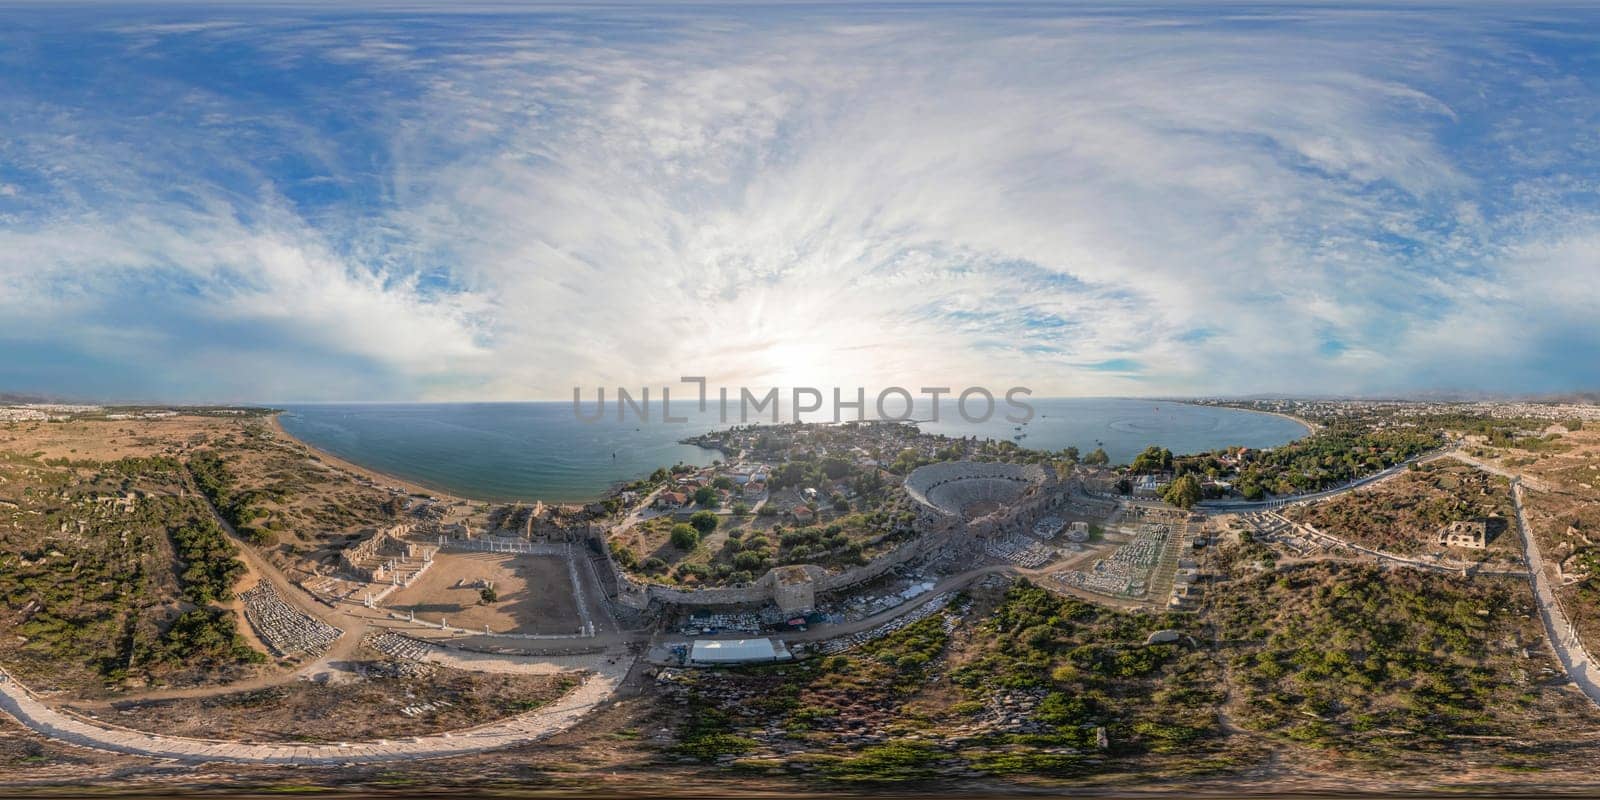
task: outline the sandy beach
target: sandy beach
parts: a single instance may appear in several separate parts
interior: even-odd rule
[[[269,416],[269,423],[276,434],[307,449],[327,464],[352,474],[366,478],[384,487],[398,488],[410,494],[429,496],[444,502],[454,504],[463,504],[475,502],[436,488],[405,480],[361,466],[314,446],[296,437],[287,431],[281,423],[278,412]]]

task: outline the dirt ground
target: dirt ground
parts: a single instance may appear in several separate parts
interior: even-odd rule
[[[436,555],[432,566],[415,583],[390,596],[384,605],[399,611],[410,611],[431,622],[445,616],[452,626],[481,630],[486,624],[492,633],[554,634],[575,632],[581,624],[566,562],[557,557],[490,553],[446,553]],[[478,581],[490,580],[499,598],[492,604],[482,604]]]
[[[1371,486],[1307,506],[1290,508],[1284,514],[1297,522],[1310,524],[1323,532],[1358,544],[1401,554],[1446,553],[1453,559],[1516,561],[1520,556],[1520,543],[1511,526],[1513,517],[1508,481],[1452,459],[1435,462],[1415,471],[1408,471]],[[1455,519],[1487,519],[1488,541],[1486,549],[1445,548],[1437,543],[1438,530]]]
[[[422,735],[474,726],[537,708],[561,696],[576,683],[576,675],[546,676],[478,673],[400,662],[374,662],[360,664],[373,677],[335,685],[301,681],[269,688],[204,697],[135,702],[115,705],[111,711],[96,711],[103,720],[136,729],[156,731],[164,735],[256,741],[335,742]],[[396,674],[403,667],[411,674]]]
[[[145,420],[87,420],[64,422],[19,422],[0,425],[0,449],[51,459],[111,461],[127,457],[176,456],[187,450],[186,446],[240,431],[241,420],[236,418],[179,416],[165,419]]]

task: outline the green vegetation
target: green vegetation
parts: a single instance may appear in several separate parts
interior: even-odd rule
[[[1097,729],[1105,729],[1112,753],[1124,755],[1173,752],[1193,746],[1193,754],[1205,751],[1198,743],[1218,734],[1213,707],[1220,699],[1216,667],[1207,656],[1179,643],[1145,645],[1149,633],[1163,628],[1186,632],[1194,623],[1187,615],[1124,615],[1055,594],[1020,580],[974,637],[982,649],[972,658],[951,673],[951,681],[969,690],[970,699],[984,701],[1002,690],[1043,693],[1035,719],[1048,729],[1042,734],[1000,736],[994,744],[1066,747],[1087,751],[1097,748]],[[1080,760],[996,759],[978,764],[998,773],[1049,766],[1051,771],[1084,769]]]
[[[695,504],[703,508],[716,508],[719,504],[718,493],[716,489],[710,486],[702,486],[695,491],[693,497]]]
[[[1431,427],[1403,427],[1374,429],[1358,423],[1334,423],[1303,439],[1266,451],[1225,451],[1174,458],[1173,467],[1176,475],[1193,474],[1212,478],[1233,477],[1236,490],[1248,499],[1260,499],[1268,494],[1283,495],[1314,491],[1345,483],[1364,475],[1379,471],[1441,446],[1445,442],[1440,429]]]
[[[196,484],[219,513],[241,537],[253,544],[260,546],[270,545],[276,541],[276,536],[269,530],[253,525],[256,520],[267,516],[266,512],[253,504],[255,499],[254,493],[236,491],[234,478],[220,456],[213,452],[201,451],[191,456],[188,464],[190,473]]]
[[[696,512],[689,517],[689,524],[702,535],[710,533],[716,529],[719,523],[719,518],[714,512],[702,510]]]
[[[1177,478],[1168,485],[1162,493],[1163,500],[1170,504],[1183,509],[1189,509],[1199,502],[1202,496],[1200,482],[1192,475],[1184,475]]]
[[[171,534],[177,556],[185,566],[180,575],[184,596],[196,605],[231,599],[233,586],[244,573],[246,567],[236,558],[237,548],[228,540],[219,526],[207,517],[197,517],[172,530]]]
[[[153,491],[176,490],[171,463],[152,459],[104,463],[97,478],[115,481],[118,490],[142,494],[127,510],[95,500],[105,493],[88,487],[64,495],[62,487],[36,493],[35,486],[54,485],[63,473],[36,473],[17,495],[22,507],[39,515],[19,514],[28,526],[0,526],[0,605],[13,613],[0,615],[0,656],[19,677],[42,688],[65,687],[91,692],[137,684],[183,682],[260,657],[245,647],[239,650],[231,615],[208,608],[187,609],[173,600],[181,595],[192,602],[209,602],[222,586],[229,591],[238,569],[237,561],[197,557],[174,570],[176,539],[207,512],[195,501]],[[184,535],[185,540],[199,545],[205,537]],[[9,472],[15,488],[21,473]]]
[[[1437,531],[1455,521],[1486,519],[1491,550],[1515,550],[1514,537],[1504,537],[1513,514],[1508,481],[1453,460],[1438,460],[1396,476],[1379,485],[1287,511],[1291,519],[1311,525],[1327,533],[1364,545],[1403,554],[1437,550]]]
[[[680,523],[673,526],[670,536],[670,541],[673,547],[686,551],[694,550],[700,539],[700,532],[693,526],[688,524]]]
[[[1242,689],[1243,725],[1292,742],[1301,742],[1346,756],[1384,760],[1406,751],[1436,752],[1453,747],[1459,737],[1526,736],[1552,712],[1535,693],[1528,676],[1534,669],[1510,642],[1536,643],[1540,635],[1525,582],[1468,579],[1407,570],[1380,571],[1368,566],[1320,564],[1237,580],[1217,593],[1219,638],[1238,642],[1230,661]]]
[[[1151,446],[1136,456],[1129,466],[1130,473],[1139,474],[1158,474],[1172,471],[1174,460],[1173,455],[1170,450],[1156,446]]]
[[[691,714],[687,725],[680,730],[678,743],[672,750],[678,754],[709,761],[724,755],[739,755],[752,751],[756,745],[754,741],[731,733],[730,715],[711,706],[702,699],[692,697],[690,705],[695,711]]]
[[[136,653],[136,661],[154,664],[181,665],[209,670],[229,666],[235,663],[260,663],[265,661],[265,655],[251,648],[238,633],[233,615],[224,610],[206,607],[193,609],[182,613],[144,653]]]

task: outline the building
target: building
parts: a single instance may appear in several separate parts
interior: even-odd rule
[[[1487,521],[1482,519],[1455,521],[1439,531],[1438,544],[1442,546],[1476,549],[1485,549],[1487,542]]]
[[[774,584],[773,593],[774,601],[780,610],[787,614],[797,614],[810,611],[815,608],[815,596],[814,581],[805,567],[796,565],[776,568],[773,575]]]
[[[658,508],[663,509],[673,509],[680,508],[687,503],[688,499],[686,495],[682,493],[669,491],[664,491],[657,495],[654,505]]]

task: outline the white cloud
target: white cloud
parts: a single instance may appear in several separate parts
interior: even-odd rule
[[[32,164],[51,164],[63,210],[0,236],[0,278],[39,317],[73,320],[118,297],[131,271],[183,275],[195,285],[184,303],[256,327],[259,392],[315,392],[272,347],[358,360],[401,392],[424,397],[563,397],[573,385],[657,384],[691,373],[730,383],[1029,384],[1043,394],[1388,390],[1453,379],[1495,389],[1553,326],[1588,326],[1548,277],[1592,257],[1595,226],[1562,205],[1591,175],[1550,175],[1551,121],[1529,107],[1513,129],[1501,113],[1518,83],[1467,86],[1456,73],[1522,68],[1522,44],[1493,39],[1491,21],[1465,15],[1448,25],[1302,9],[1297,18],[1232,21],[1085,15],[1046,20],[965,14],[820,16],[661,12],[643,28],[613,17],[569,30],[543,18],[452,19],[416,28],[376,20],[336,27],[298,21],[251,44],[298,89],[295,102],[265,107],[209,90],[168,87],[185,107],[137,124],[90,120],[57,148],[20,144]],[[372,204],[307,212],[273,164],[291,157],[313,165],[328,186],[378,185]],[[376,151],[353,150],[317,125],[316,112],[353,102]],[[204,171],[158,165],[110,136],[130,126],[145,136],[170,137],[160,154],[191,148]],[[240,38],[259,30],[139,30],[144,51],[184,35]],[[1506,175],[1499,148],[1540,167],[1537,175]],[[314,83],[319,63],[359,72],[344,84]],[[150,174],[186,177],[178,202]],[[187,113],[217,129],[199,137],[182,126]],[[1569,102],[1582,86],[1543,79]],[[268,159],[232,151],[263,139]],[[1461,357],[1490,366],[1458,371]]]

